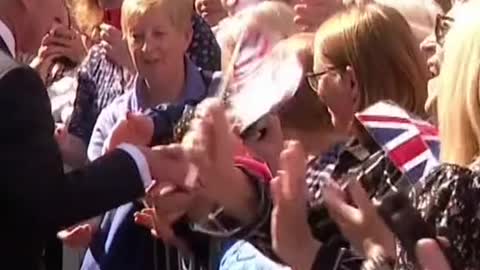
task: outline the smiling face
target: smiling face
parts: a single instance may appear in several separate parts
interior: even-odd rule
[[[168,13],[158,5],[149,10],[145,13],[132,20],[125,30],[128,46],[136,69],[140,76],[144,78],[149,87],[164,86],[173,75],[183,72],[184,65],[183,58],[190,43],[192,32],[191,27],[183,27],[175,25]]]
[[[425,66],[425,60],[421,57],[417,43],[408,24],[400,13],[392,8],[376,4],[368,4],[361,7],[348,9],[333,16],[323,24],[316,33],[314,45],[314,71],[325,75],[317,76],[318,86],[313,87],[329,109],[335,128],[345,129],[350,125],[354,112],[359,112],[380,101],[389,100],[404,108],[409,112],[416,114],[421,117],[425,116],[424,106],[427,94],[427,70]],[[324,73],[325,69],[334,69]]]

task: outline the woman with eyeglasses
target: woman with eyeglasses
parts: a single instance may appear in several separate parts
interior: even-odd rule
[[[362,110],[379,101],[386,100],[391,100],[410,112],[422,117],[426,116],[423,106],[427,95],[426,89],[427,75],[412,33],[405,19],[396,10],[384,6],[369,4],[364,7],[354,8],[335,16],[324,24],[316,34],[315,47],[314,72],[307,76],[311,87],[326,104],[329,109],[335,126],[346,131],[351,127],[354,113]]]
[[[395,9],[373,4],[359,7],[352,7],[334,16],[318,30],[314,44],[314,72],[307,74],[306,78],[311,88],[320,98],[328,108],[335,131],[339,135],[353,138],[333,158],[330,165],[325,166],[326,159],[319,159],[318,164],[322,169],[315,170],[315,164],[309,164],[314,170],[313,174],[306,176],[302,164],[293,160],[304,158],[304,154],[286,160],[280,155],[279,181],[273,179],[273,183],[282,183],[288,170],[295,170],[294,182],[303,184],[295,190],[288,184],[278,188],[271,186],[274,205],[270,225],[272,239],[265,237],[265,228],[248,239],[267,256],[271,256],[294,269],[359,269],[368,253],[359,255],[351,250],[351,246],[358,250],[362,250],[361,241],[374,231],[376,237],[384,240],[383,244],[388,247],[388,255],[393,253],[394,239],[391,233],[380,226],[372,226],[364,231],[359,230],[357,240],[345,239],[324,206],[323,191],[331,178],[341,181],[346,178],[356,178],[360,175],[364,175],[371,194],[378,197],[397,189],[409,190],[412,186],[405,180],[401,181],[402,171],[393,165],[382,148],[355,118],[355,114],[380,101],[389,100],[399,104],[393,108],[414,114],[426,117],[423,107],[426,97],[427,73],[417,43],[405,19]],[[281,197],[283,192],[287,193],[285,200]],[[308,189],[308,196],[304,195],[304,189]]]
[[[282,211],[290,214],[278,219],[271,224],[294,224],[292,230],[312,230],[313,241],[305,241],[304,248],[297,251],[291,249],[289,254],[279,254],[284,261],[295,269],[306,269],[307,264],[312,269],[359,269],[365,257],[372,255],[363,246],[365,239],[372,237],[380,242],[388,255],[394,254],[394,235],[383,227],[373,223],[353,233],[354,238],[339,224],[333,227],[333,221],[338,221],[330,208],[325,209],[325,202],[330,202],[324,192],[327,187],[361,177],[362,184],[367,187],[369,196],[381,199],[384,195],[396,190],[410,191],[413,187],[403,174],[403,170],[393,163],[388,151],[388,143],[379,142],[379,137],[394,139],[396,135],[384,128],[379,135],[357,118],[357,114],[380,102],[387,108],[394,108],[403,111],[405,115],[411,114],[410,120],[423,122],[419,119],[428,117],[423,107],[427,96],[427,77],[425,64],[418,47],[417,42],[406,20],[394,9],[376,4],[367,4],[356,7],[351,7],[333,16],[320,27],[315,36],[313,72],[306,76],[311,89],[327,107],[335,130],[351,138],[338,156],[332,173],[307,184],[310,195],[309,199],[308,218],[310,228],[306,228],[301,222],[291,222],[296,219],[293,211]],[[281,247],[281,239],[291,239],[289,243],[294,243],[293,232],[291,238],[285,233],[278,236],[276,250],[289,250]],[[388,117],[391,111],[377,111],[374,115]],[[295,253],[302,259],[295,261]],[[352,252],[353,248],[361,253]],[[343,236],[338,233],[339,228]]]
[[[480,113],[479,98],[480,86],[479,77],[480,71],[478,59],[480,59],[480,21],[478,14],[480,2],[466,4],[466,10],[456,21],[452,28],[446,36],[444,45],[445,51],[442,71],[439,76],[440,85],[438,93],[438,118],[441,143],[440,148],[440,159],[443,163],[431,171],[425,178],[423,188],[410,195],[413,206],[438,239],[429,241],[437,246],[436,257],[428,257],[428,252],[421,251],[423,239],[409,250],[406,246],[398,244],[395,254],[383,254],[381,261],[390,267],[380,268],[379,264],[371,269],[477,269],[480,264],[477,253],[480,246],[479,234],[480,220],[478,215],[480,192],[480,168],[479,164],[480,148]],[[354,201],[364,201],[365,203],[353,205],[337,195],[331,196],[330,208],[336,213],[343,212],[343,225],[358,230],[381,222],[377,214],[372,215],[370,209],[375,209],[361,188],[357,188]],[[384,244],[380,243],[371,232],[367,238],[371,246],[380,246],[385,250]]]

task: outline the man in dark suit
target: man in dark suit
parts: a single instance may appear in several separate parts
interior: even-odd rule
[[[2,269],[10,265],[11,269],[38,269],[45,237],[63,228],[143,196],[145,188],[151,184],[152,176],[157,179],[183,179],[187,170],[186,163],[175,160],[166,152],[124,144],[83,169],[68,174],[64,174],[60,152],[53,137],[54,127],[48,96],[40,77],[30,68],[19,64],[13,60],[16,52],[34,53],[40,45],[41,38],[48,32],[54,22],[60,22],[65,19],[66,11],[64,0],[0,0],[0,168],[2,228],[0,232],[3,247],[0,252],[0,262]]]

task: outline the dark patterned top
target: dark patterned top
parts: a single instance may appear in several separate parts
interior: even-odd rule
[[[327,249],[321,249],[318,254],[322,257],[315,266],[322,270],[341,269],[360,269],[363,259],[350,249],[349,243],[342,235],[334,221],[329,217],[327,209],[322,204],[322,189],[326,180],[330,178],[336,181],[341,181],[346,176],[355,176],[364,175],[361,181],[371,197],[380,198],[391,191],[399,189],[408,191],[412,187],[400,185],[402,175],[376,143],[370,139],[361,143],[357,140],[353,140],[341,146],[336,146],[337,149],[325,156],[311,161],[308,165],[306,179],[309,190],[309,199],[308,219],[314,237],[323,243]],[[265,254],[274,260],[278,260],[271,247],[270,224],[268,223],[262,229],[247,239]]]
[[[78,86],[69,128],[70,133],[82,139],[86,146],[89,144],[93,129],[100,112],[112,102],[117,97],[123,94],[131,77],[123,68],[114,64],[108,60],[104,52],[100,46],[95,46],[90,49],[89,55],[80,69],[78,73]]]
[[[449,240],[452,254],[451,259],[452,269],[457,269],[468,270],[479,269],[480,263],[480,214],[479,210],[480,202],[480,171],[476,170],[472,170],[458,166],[449,164],[443,164],[430,173],[426,179],[426,185],[422,191],[415,196],[411,196],[414,200],[414,205],[419,211],[426,222],[433,225],[436,229],[437,235],[445,237]],[[398,269],[415,269],[413,265],[409,263],[404,253],[400,248],[399,265]]]
[[[305,178],[307,184],[309,197],[309,201],[313,203],[317,199],[321,198],[321,191],[323,186],[330,178],[334,170],[340,154],[345,146],[344,144],[338,144],[325,154],[317,156],[308,162],[307,167]]]
[[[218,44],[214,34],[209,26],[201,16],[195,14],[193,18],[193,34],[192,41],[188,50],[189,57],[196,65],[204,70],[217,71],[221,69],[221,50]]]
[[[108,59],[100,46],[93,46],[90,50],[88,57],[81,66],[78,75],[78,86],[71,121],[69,127],[69,132],[74,135],[82,139],[86,146],[89,143],[93,128],[101,111],[107,106],[117,97],[123,94],[129,87],[132,80],[132,76],[122,68],[116,65]],[[200,16],[196,15],[192,18],[193,30],[193,38],[187,53],[194,64],[204,70],[219,70],[221,61],[220,49],[213,33],[206,22]]]

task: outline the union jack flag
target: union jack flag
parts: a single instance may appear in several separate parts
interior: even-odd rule
[[[231,88],[235,89],[235,91],[240,91],[245,83],[251,78],[255,76],[261,67],[264,59],[269,54],[276,43],[282,39],[282,37],[274,33],[266,33],[254,28],[247,28],[242,33],[239,39],[236,50],[236,57],[233,57],[233,76],[232,81],[229,82]]]
[[[375,141],[385,152],[394,165],[406,176],[412,186],[424,185],[423,180],[433,167],[439,165],[439,157],[440,141],[438,135],[438,129],[428,122],[414,118],[404,110],[397,105],[387,102],[380,102],[357,114],[356,117]]]
[[[232,65],[232,75],[223,92],[219,91],[221,96],[226,98],[232,115],[236,116],[237,123],[242,131],[281,104],[293,97],[302,81],[304,71],[303,66],[298,55],[289,53],[287,45],[276,46],[284,37],[275,32],[266,32],[261,29],[253,27],[246,29],[242,36],[234,54]]]

